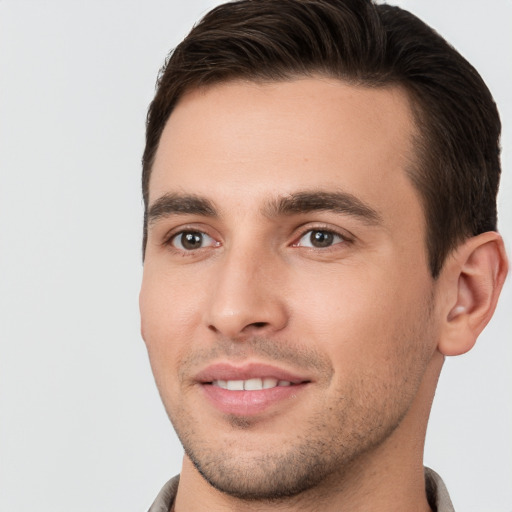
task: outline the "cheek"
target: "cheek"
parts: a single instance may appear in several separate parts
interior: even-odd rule
[[[183,282],[178,272],[169,272],[154,265],[145,267],[140,295],[140,309],[142,326],[146,343],[158,343],[163,342],[170,337],[172,339],[181,332],[190,328],[193,322],[193,318],[198,316],[198,306],[201,299],[200,296],[201,282],[192,278]]]
[[[176,281],[175,277],[148,267],[144,268],[144,274],[139,298],[142,336],[146,345],[152,369],[158,386],[161,392],[169,387],[169,383],[174,380],[178,373],[179,363],[187,346],[187,341],[193,340],[193,333],[197,326],[200,317],[198,299],[193,286],[186,287],[187,293],[183,293],[183,284]]]
[[[360,371],[365,368],[378,367],[384,363],[402,358],[407,358],[411,347],[428,342],[425,330],[429,315],[431,286],[427,279],[415,279],[415,287],[408,286],[408,280],[393,278],[391,272],[372,272],[367,267],[364,272],[359,272],[357,268],[343,269],[328,276],[317,276],[313,286],[309,287],[307,294],[296,295],[293,299],[294,303],[291,308],[294,312],[298,330],[303,333],[305,341],[312,340],[331,357],[335,366],[342,368],[343,372]]]

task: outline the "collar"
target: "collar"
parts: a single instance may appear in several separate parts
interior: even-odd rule
[[[425,481],[427,497],[430,506],[434,512],[455,512],[446,487],[440,476],[434,471],[429,468],[425,467]],[[173,512],[173,505],[177,492],[179,481],[179,474],[167,482],[163,487],[148,511],[149,512]]]

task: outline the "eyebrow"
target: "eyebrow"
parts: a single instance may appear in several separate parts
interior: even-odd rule
[[[282,215],[290,215],[308,213],[315,211],[328,211],[347,215],[355,217],[370,225],[380,224],[382,220],[380,214],[374,209],[355,196],[346,192],[304,191],[291,194],[287,196],[278,198],[267,205],[264,210],[265,214],[270,217],[276,217]]]
[[[263,214],[268,217],[288,216],[308,213],[316,211],[329,211],[355,217],[370,225],[375,225],[381,223],[381,217],[377,211],[352,194],[345,192],[301,191],[269,201],[263,208]],[[214,218],[218,216],[218,212],[211,201],[203,197],[188,194],[168,193],[157,199],[149,209],[147,213],[147,223],[151,224],[159,219],[172,215],[196,215]]]
[[[193,195],[185,195],[174,193],[168,193],[157,199],[150,207],[147,213],[147,221],[149,225],[159,219],[172,215],[179,214],[199,215],[209,217],[218,217],[217,211],[211,202],[205,198]]]

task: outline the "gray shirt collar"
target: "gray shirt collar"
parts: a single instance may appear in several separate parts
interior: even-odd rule
[[[435,472],[429,468],[425,468],[425,477],[427,497],[433,512],[455,512],[446,487],[440,476]],[[167,482],[161,490],[148,512],[171,512],[176,495],[179,482],[179,474]]]

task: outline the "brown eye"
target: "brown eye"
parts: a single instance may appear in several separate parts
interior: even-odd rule
[[[319,230],[311,230],[304,234],[296,245],[301,247],[322,248],[327,248],[339,243],[343,242],[344,240],[341,236],[331,231],[318,229]]]
[[[312,246],[317,247],[327,247],[333,244],[334,237],[333,233],[322,231],[313,231],[310,235],[310,241]]]
[[[196,250],[207,246],[211,246],[215,243],[213,239],[209,236],[204,233],[197,231],[184,231],[175,235],[172,240],[172,246],[180,250],[189,251]]]

